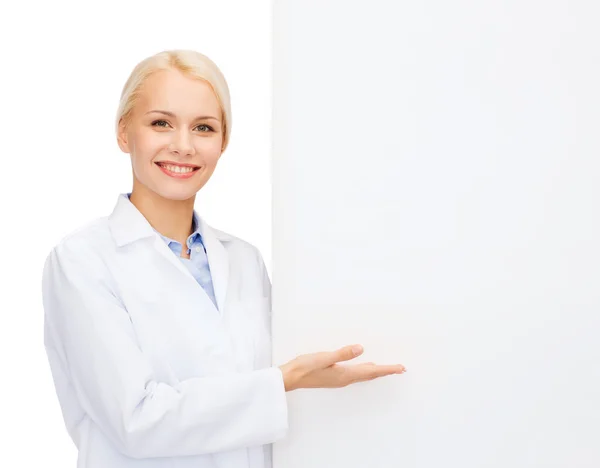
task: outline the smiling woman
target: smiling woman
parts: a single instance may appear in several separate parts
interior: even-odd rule
[[[134,70],[123,91],[117,117],[117,141],[121,150],[130,155],[133,179],[132,193],[121,193],[111,214],[63,238],[48,255],[43,270],[43,298],[45,314],[45,345],[67,429],[79,451],[78,467],[271,468],[271,444],[284,436],[288,428],[286,392],[299,388],[338,387],[403,371],[403,366],[377,366],[371,363],[348,366],[337,365],[362,353],[361,347],[304,355],[278,367],[271,364],[271,285],[261,253],[251,243],[209,226],[193,207],[196,194],[207,183],[229,141],[231,118],[228,87],[215,64],[202,54],[191,51],[166,51],[144,60]]]

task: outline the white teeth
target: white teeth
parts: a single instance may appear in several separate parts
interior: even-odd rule
[[[178,173],[188,173],[193,171],[194,169],[190,167],[183,167],[170,165],[162,164],[162,166],[171,172]]]

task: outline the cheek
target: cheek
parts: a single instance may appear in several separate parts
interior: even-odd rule
[[[221,150],[222,142],[221,138],[215,138],[208,141],[202,142],[202,144],[198,146],[197,151],[202,155],[205,162],[209,165],[215,165],[218,161],[221,154]]]
[[[168,140],[165,136],[155,132],[146,132],[138,141],[138,147],[140,152],[148,157],[154,157],[155,153],[159,150],[168,146]]]

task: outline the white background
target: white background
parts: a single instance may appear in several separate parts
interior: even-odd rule
[[[0,18],[3,59],[0,80],[2,157],[0,193],[4,215],[0,339],[0,466],[74,466],[76,454],[62,421],[42,345],[41,268],[46,254],[63,235],[94,218],[109,214],[119,193],[131,189],[130,159],[117,148],[113,124],[121,88],[134,65],[147,56],[168,48],[195,48],[214,59],[226,75],[233,98],[233,138],[210,182],[198,196],[197,207],[211,224],[257,244],[270,267],[270,204],[271,46],[275,54],[274,187],[273,261],[275,362],[280,363],[298,354],[359,342],[366,346],[364,360],[406,364],[408,373],[339,390],[302,390],[290,394],[290,437],[275,447],[275,468],[320,467],[538,467],[583,468],[600,466],[598,339],[600,294],[598,201],[600,167],[598,162],[599,94],[598,9],[592,1],[404,2],[310,1],[276,2],[276,32],[272,44],[269,2],[129,1],[118,5],[77,2],[11,2]]]
[[[63,236],[94,218],[110,214],[120,192],[131,191],[132,178],[129,155],[119,151],[114,133],[114,121],[122,87],[134,66],[142,59],[168,48],[191,48],[208,55],[225,74],[232,96],[233,125],[230,143],[209,183],[197,195],[196,208],[212,226],[248,240],[260,249],[270,270],[271,254],[271,192],[270,180],[271,120],[271,4],[266,1],[141,1],[117,2],[10,2],[2,7],[0,22],[2,61],[0,77],[0,130],[2,145],[1,191],[3,219],[0,242],[3,247],[0,340],[0,467],[75,467],[76,451],[64,427],[43,346],[42,324],[41,277],[44,258]]]
[[[366,347],[360,360],[405,364],[407,373],[337,390],[301,390],[290,395],[290,437],[275,446],[275,468],[588,468],[600,466],[600,339],[600,213],[600,144],[600,43],[598,2],[577,0],[449,1],[443,0],[405,1],[294,0],[277,3],[275,11],[274,182],[273,249],[275,362],[303,353],[359,342]]]

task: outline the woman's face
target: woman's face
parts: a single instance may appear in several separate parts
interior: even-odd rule
[[[220,106],[210,85],[203,81],[187,77],[177,70],[161,70],[148,77],[142,86],[139,98],[132,111],[127,129],[122,123],[119,127],[118,144],[122,151],[130,154],[134,179],[133,184],[133,191],[151,191],[166,199],[177,200],[185,200],[193,197],[207,182],[215,168],[222,151],[223,136]],[[182,172],[189,170],[182,167],[190,165],[194,168],[193,172]]]

